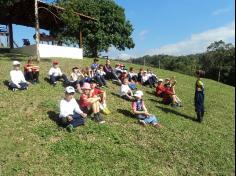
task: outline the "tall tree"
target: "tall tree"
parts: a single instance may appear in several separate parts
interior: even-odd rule
[[[222,81],[221,80],[221,72],[224,67],[225,67],[227,62],[226,61],[227,58],[230,57],[230,52],[232,48],[234,48],[235,47],[231,44],[226,44],[224,41],[220,40],[221,41],[217,41],[209,45],[208,49],[207,47],[207,52],[210,58],[214,58],[211,60],[214,60],[215,63],[213,64],[217,65],[218,69],[218,82]]]
[[[123,50],[133,48],[135,45],[131,36],[133,31],[130,21],[126,20],[125,11],[123,8],[118,5],[112,0],[58,0],[57,3],[62,6],[66,9],[61,16],[65,24],[65,28],[56,31],[61,37],[65,42],[65,40],[70,43],[79,44],[79,31],[83,32],[84,39],[83,44],[86,55],[91,56],[98,56],[99,52],[106,51],[111,47],[115,47],[119,50]],[[79,20],[78,16],[73,15],[72,11],[82,13],[93,17],[97,19],[97,21],[87,21]]]

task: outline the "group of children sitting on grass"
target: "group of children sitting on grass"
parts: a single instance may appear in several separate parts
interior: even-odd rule
[[[107,107],[106,98],[106,92],[102,88],[107,86],[107,80],[111,80],[119,85],[120,85],[120,96],[125,100],[132,101],[132,110],[142,125],[151,124],[156,127],[161,127],[158,118],[148,112],[143,100],[143,92],[137,89],[137,84],[140,84],[144,86],[148,85],[151,87],[156,87],[156,96],[163,98],[163,103],[168,105],[170,104],[175,107],[182,106],[181,102],[175,91],[176,82],[175,78],[163,80],[159,78],[149,70],[145,71],[140,69],[139,73],[135,73],[134,68],[130,68],[128,72],[124,65],[119,64],[113,69],[111,65],[110,60],[106,60],[106,65],[98,65],[99,60],[94,58],[94,63],[89,67],[84,68],[74,67],[69,79],[62,71],[59,66],[59,62],[54,60],[48,74],[51,85],[56,86],[58,80],[63,80],[65,87],[65,97],[60,104],[60,118],[64,125],[66,125],[68,130],[71,131],[76,127],[84,124],[88,114],[91,114],[92,120],[101,124],[105,123],[101,114],[109,114],[111,113]],[[8,87],[14,91],[19,90],[27,90],[30,83],[31,84],[35,84],[39,83],[39,67],[33,64],[32,59],[29,59],[27,64],[24,67],[24,74],[20,69],[20,62],[16,61],[13,62],[13,69],[10,73],[11,80]],[[79,103],[78,104],[74,97],[75,93],[79,93],[80,95]],[[199,118],[203,116],[203,108],[201,107]],[[199,86],[199,81],[195,84]]]

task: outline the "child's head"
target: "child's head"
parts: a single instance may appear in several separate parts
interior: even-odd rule
[[[108,65],[110,65],[110,60],[108,58],[106,61],[107,66]]]
[[[134,72],[134,68],[132,66],[129,71],[132,72]]]
[[[91,90],[91,85],[88,83],[84,83],[82,89],[85,95],[89,95]]]
[[[91,89],[95,89],[97,87],[97,83],[96,80],[93,79],[90,84],[91,88]]]
[[[95,58],[94,61],[94,63],[98,63],[99,62],[98,58]]]
[[[157,83],[159,84],[157,85],[159,85],[163,84],[163,79],[159,79]]]
[[[33,64],[33,59],[31,58],[29,58],[27,62],[29,65]]]
[[[72,67],[72,72],[74,73],[78,73],[79,69],[78,67],[74,67],[73,69]]]
[[[143,95],[144,95],[142,91],[138,90],[134,95],[135,99],[139,100],[142,99]]]
[[[142,73],[143,73],[144,69],[142,68],[141,67],[139,72]]]
[[[18,61],[13,61],[13,69],[15,70],[19,70],[20,68],[20,62]]]
[[[125,85],[128,85],[129,83],[129,79],[127,78],[126,77],[123,81],[124,86]]]
[[[103,65],[99,65],[99,70],[103,70]]]
[[[205,71],[201,70],[197,70],[195,73],[198,78],[201,78],[205,76]]]
[[[69,101],[73,98],[75,93],[75,89],[72,87],[70,86],[66,88],[65,91],[65,98],[68,102]]]
[[[54,68],[58,68],[59,66],[59,62],[57,61],[53,61],[53,63],[52,63]]]

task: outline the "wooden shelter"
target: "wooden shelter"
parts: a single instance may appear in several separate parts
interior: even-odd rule
[[[13,31],[13,24],[36,28],[36,35],[39,30],[38,28],[48,30],[50,31],[58,28],[64,26],[63,22],[59,19],[61,13],[66,9],[52,4],[48,4],[44,2],[37,0],[16,0],[16,1],[12,6],[4,7],[0,7],[0,24],[7,25],[8,25],[8,29],[10,48],[14,48]],[[82,20],[90,20],[97,21],[95,18],[76,12],[74,13],[79,16]],[[79,30],[80,48],[83,48],[82,39],[82,30]],[[37,39],[36,42],[37,44]]]

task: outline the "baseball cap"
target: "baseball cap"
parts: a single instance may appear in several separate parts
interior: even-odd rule
[[[20,65],[20,62],[18,61],[13,61],[13,65],[12,63],[13,66]]]
[[[74,87],[70,86],[68,86],[67,88],[66,86],[65,92],[69,94],[74,93],[75,93],[75,91]]]
[[[144,95],[142,91],[137,91],[134,95],[135,97],[142,98],[143,94]]]
[[[164,80],[163,79],[159,79],[158,82],[163,82]]]

